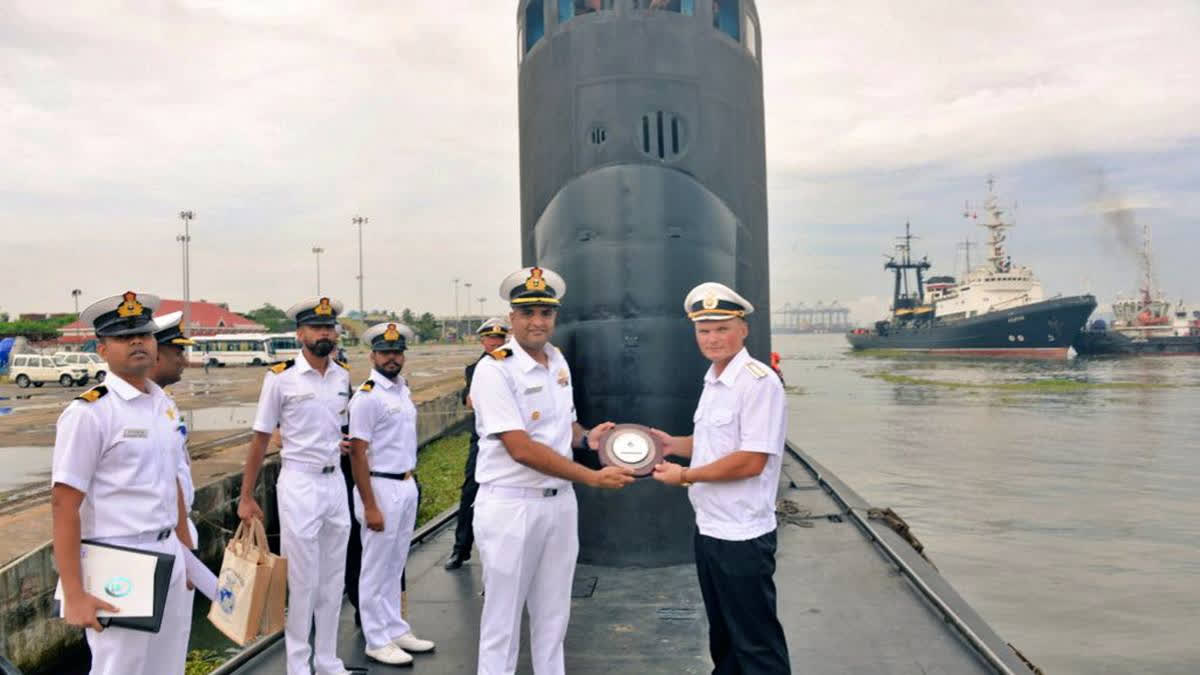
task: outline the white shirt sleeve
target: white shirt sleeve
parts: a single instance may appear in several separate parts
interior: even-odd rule
[[[470,395],[477,420],[477,431],[482,436],[493,436],[503,432],[526,429],[522,416],[513,393],[499,365],[481,361],[477,367],[471,385]]]
[[[254,431],[271,434],[278,425],[281,417],[282,399],[279,389],[279,376],[269,371],[265,376],[258,403],[255,419],[252,427]]]
[[[776,378],[769,375],[754,382],[746,391],[742,400],[739,415],[740,437],[736,446],[737,450],[763,453],[773,455],[781,455],[783,451],[782,435],[780,431],[785,423],[786,401],[782,386]]]
[[[58,420],[52,459],[52,484],[61,483],[86,494],[89,490],[103,450],[103,434],[96,412],[85,408],[85,404],[75,403],[67,407]]]
[[[348,407],[349,421],[349,436],[370,443],[373,437],[373,430],[376,425],[378,414],[377,406],[373,405],[374,397],[370,393],[359,391],[351,399]]]

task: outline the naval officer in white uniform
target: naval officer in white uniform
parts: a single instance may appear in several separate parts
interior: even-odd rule
[[[157,344],[157,359],[149,378],[165,390],[169,386],[180,381],[187,362],[185,347],[195,345],[194,341],[183,334],[180,325],[183,313],[177,311],[154,318],[154,338]],[[199,548],[198,531],[190,516],[195,496],[195,491],[187,442],[187,427],[172,397],[172,406],[167,415],[177,422],[179,455],[178,476],[184,501],[185,513],[189,514],[187,524],[193,548]]]
[[[572,481],[602,488],[619,488],[633,481],[632,471],[612,466],[595,471],[573,461],[572,447],[599,448],[599,436],[614,426],[608,421],[587,432],[576,420],[570,369],[562,354],[550,343],[558,307],[567,287],[563,278],[551,270],[536,267],[521,269],[505,279],[499,291],[503,300],[511,304],[509,341],[477,363],[470,390],[479,439],[476,479],[480,486],[475,504],[474,530],[482,561],[485,595],[480,625],[478,675],[511,675],[516,669],[523,609],[529,609],[532,663],[535,675],[563,675],[564,667],[563,643],[569,619],[572,581],[578,552],[577,506]]]
[[[81,394],[66,408],[57,422],[52,464],[52,506],[54,554],[63,589],[66,623],[87,628],[86,638],[92,653],[92,675],[171,675],[184,673],[190,622],[191,595],[185,579],[184,547],[191,547],[181,489],[177,477],[177,420],[168,415],[174,404],[148,376],[155,363],[156,348],[151,317],[159,298],[130,291],[96,302],[81,313],[80,321],[93,326],[98,340],[98,354],[108,362],[109,372],[105,382]],[[103,628],[95,612],[116,608],[84,591],[81,575],[80,540],[84,538],[110,544],[175,555],[161,628],[155,634],[118,627]]]
[[[414,472],[417,460],[417,411],[404,378],[400,375],[408,342],[416,336],[405,324],[379,323],[362,333],[362,341],[370,346],[373,370],[352,398],[349,407],[350,422],[351,464],[354,477],[354,509],[361,531],[362,555],[359,583],[361,622],[366,645],[366,655],[382,663],[404,665],[413,662],[411,654],[433,651],[435,643],[416,637],[402,614],[401,583],[417,515],[418,493]]]
[[[786,434],[786,401],[781,381],[771,368],[750,356],[744,345],[749,329],[745,318],[755,310],[749,301],[721,283],[707,282],[695,287],[685,298],[684,308],[694,325],[697,344],[704,357],[711,361],[694,417],[693,436],[673,437],[657,429],[651,432],[665,445],[665,453],[692,459],[688,468],[666,461],[655,467],[654,478],[667,484],[686,486],[696,515],[695,553],[698,576],[709,624],[710,654],[715,665],[714,674],[778,675],[791,673],[785,636],[776,612],[776,590],[773,579],[777,543],[775,505]]]
[[[277,485],[282,554],[288,559],[288,609],[285,626],[288,675],[342,675],[348,672],[337,654],[337,632],[344,585],[344,571],[350,519],[345,483],[338,469],[342,427],[346,424],[350,389],[349,370],[330,356],[337,344],[337,315],[342,311],[342,303],[325,297],[301,301],[287,310],[287,316],[297,322],[297,338],[303,347],[299,357],[272,366],[265,375],[253,428],[254,433],[248,453],[237,513],[244,520],[264,515],[253,495],[270,436],[278,424],[282,440],[282,464]],[[315,636],[311,649],[308,639],[315,620]]]

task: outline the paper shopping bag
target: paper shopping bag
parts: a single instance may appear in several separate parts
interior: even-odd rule
[[[260,627],[260,634],[267,635],[282,630],[284,626],[287,594],[287,559],[269,552],[269,549],[265,554],[267,568],[270,570],[268,587]],[[253,524],[259,531],[256,536],[261,535],[262,540],[266,542],[266,535],[262,523],[256,519]]]
[[[269,552],[264,535],[260,537],[252,523],[243,521],[226,547],[218,579],[217,598],[212,604],[208,616],[212,624],[241,647],[259,635],[266,598],[269,589],[271,572],[266,556]]]

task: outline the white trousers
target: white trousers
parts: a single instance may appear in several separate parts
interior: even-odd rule
[[[563,646],[570,614],[572,582],[579,548],[576,498],[570,486],[552,497],[506,495],[481,484],[475,504],[474,529],[483,567],[485,595],[481,618],[478,675],[512,675],[516,671],[523,609],[529,610],[532,664],[536,675],[562,675],[565,671]]]
[[[172,572],[162,623],[158,634],[110,626],[99,633],[91,629],[84,630],[92,656],[91,675],[180,675],[184,672],[191,622],[193,591],[187,591],[183,556],[184,548],[173,532],[170,537],[161,541],[135,542],[120,537],[103,539],[104,542],[150,551],[169,553],[176,556]]]
[[[280,472],[277,487],[282,553],[288,560],[288,609],[285,625],[285,634],[288,675],[309,675],[315,671],[319,675],[341,675],[345,666],[337,656],[337,633],[344,586],[346,554],[350,525],[345,484],[341,473],[312,474],[290,469],[285,464]],[[315,616],[315,633],[312,649],[308,643]]]
[[[376,649],[411,631],[401,612],[402,589],[401,583],[416,519],[418,494],[415,479],[401,481],[372,476],[371,483],[377,505],[384,518],[384,531],[378,532],[366,528],[364,508],[358,488],[354,488],[355,515],[359,522],[362,546],[361,568],[359,586],[359,609],[367,648]]]

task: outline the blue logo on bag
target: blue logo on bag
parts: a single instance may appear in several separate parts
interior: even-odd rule
[[[223,587],[218,590],[218,604],[224,614],[232,614],[235,607],[235,598],[232,589],[228,587]]]
[[[122,577],[114,577],[107,582],[104,587],[105,593],[111,597],[116,598],[124,597],[130,594],[133,590],[132,583],[128,578]]]
[[[224,569],[221,574],[217,594],[217,603],[223,613],[227,615],[232,615],[236,606],[236,595],[245,587],[245,582],[239,574],[231,569]]]

